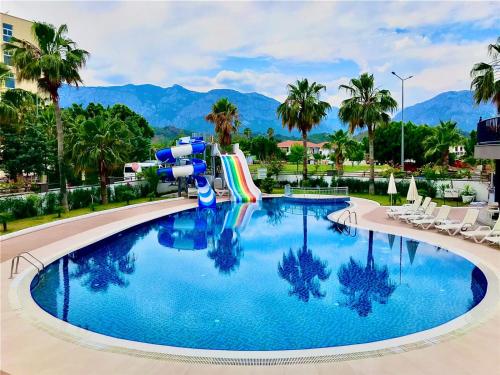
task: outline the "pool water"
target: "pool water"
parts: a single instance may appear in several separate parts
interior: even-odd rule
[[[469,311],[481,301],[487,290],[486,278],[479,268],[467,260],[451,252],[425,243],[382,233],[346,228],[331,222],[325,217],[328,213],[344,208],[345,204],[316,205],[295,203],[280,199],[266,199],[259,204],[218,204],[216,210],[188,210],[139,225],[63,257],[48,266],[39,283],[32,282],[32,296],[41,308],[56,317],[79,327],[106,335],[131,340],[187,348],[238,350],[282,350],[329,347],[370,342],[402,336],[438,326]]]

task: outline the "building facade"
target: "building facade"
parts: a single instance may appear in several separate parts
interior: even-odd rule
[[[4,43],[10,41],[13,35],[14,36],[19,39],[27,40],[32,43],[35,43],[32,32],[32,28],[33,22],[0,12],[0,20],[2,24],[2,28],[3,32],[1,48],[2,62],[9,66],[10,66],[11,72],[0,88],[2,91],[14,88],[20,88],[37,94],[37,83],[34,81],[17,81],[16,74],[15,68],[11,66],[11,57],[8,52],[4,48]]]
[[[495,191],[495,201],[500,203],[500,116],[499,116],[479,121],[477,127],[477,145],[475,146],[474,157],[480,159],[493,159],[495,162],[495,172],[493,180],[493,184]]]

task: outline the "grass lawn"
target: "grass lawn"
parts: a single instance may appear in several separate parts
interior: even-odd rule
[[[344,164],[344,173],[355,172],[361,172],[370,170],[368,165],[356,165]],[[308,165],[308,172],[312,174],[316,171],[316,166],[318,172],[324,172],[328,171],[335,170],[335,167],[331,165],[320,165]],[[296,164],[290,163],[285,163],[283,170],[284,173],[297,173],[297,168]],[[257,172],[257,169],[266,167],[262,164],[253,164],[249,165],[250,171],[253,173]],[[300,162],[298,169],[298,173],[302,175],[302,165]],[[376,171],[382,169],[379,167],[375,169]]]
[[[93,212],[88,206],[87,208],[83,208],[72,210],[67,213],[61,214],[61,218],[58,218],[56,214],[45,215],[34,217],[15,220],[8,222],[8,230],[4,232],[0,230],[0,235],[6,234],[21,230],[30,227],[64,219],[84,215]],[[95,211],[102,211],[115,208],[123,207],[127,205],[126,202],[117,202],[113,203],[110,203],[106,205],[95,205]],[[149,198],[144,197],[130,201],[130,204],[135,204],[148,202]],[[154,201],[168,199],[167,198],[155,198]]]

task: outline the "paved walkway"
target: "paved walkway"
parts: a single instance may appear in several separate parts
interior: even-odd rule
[[[462,375],[489,375],[500,374],[500,315],[498,308],[487,321],[460,336],[449,341],[419,349],[386,356],[332,363],[287,366],[251,367],[200,365],[149,359],[105,351],[82,346],[75,342],[68,342],[38,327],[26,320],[21,311],[14,310],[8,298],[9,291],[12,281],[8,279],[9,258],[20,251],[29,250],[43,259],[48,259],[66,247],[73,246],[81,241],[101,235],[120,223],[131,223],[138,220],[143,221],[173,209],[193,206],[193,201],[164,201],[156,204],[79,220],[10,239],[2,243],[1,286],[1,352],[0,363],[2,371],[13,375],[38,374],[199,374],[326,374],[441,375],[445,374]],[[498,276],[500,267],[500,251],[490,247],[445,236],[434,231],[419,231],[385,218],[384,209],[369,201],[354,199],[359,217],[359,225],[371,229],[418,237],[426,241],[443,244],[444,247],[465,251],[489,265]],[[464,211],[456,208],[453,213],[458,219]]]
[[[179,205],[179,199],[157,201],[153,204],[143,204],[131,206],[128,208],[117,211],[112,210],[106,211],[100,211],[98,215],[84,215],[76,220],[56,222],[57,225],[1,241],[0,263],[10,259],[21,252],[33,250],[67,237],[75,235],[95,228],[104,225],[122,220],[147,213],[162,210]]]

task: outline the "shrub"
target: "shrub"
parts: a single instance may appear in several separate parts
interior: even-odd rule
[[[266,177],[261,183],[261,187],[264,191],[266,193],[272,193],[274,186],[275,182],[273,178],[269,177]]]
[[[44,208],[43,210],[44,214],[51,214],[55,212],[55,208],[58,204],[59,199],[58,194],[54,193],[48,193],[43,197],[45,204],[44,203]]]
[[[12,218],[12,214],[8,212],[0,212],[0,223],[2,224],[4,233],[6,230],[7,232],[7,224]]]
[[[133,186],[129,185],[119,185],[121,186],[116,186],[114,190],[114,201],[117,202],[129,201],[136,198],[140,196],[140,192],[136,191]]]
[[[71,210],[75,209],[87,207],[92,203],[92,196],[96,194],[94,189],[77,189],[69,192],[68,195],[68,203]]]

